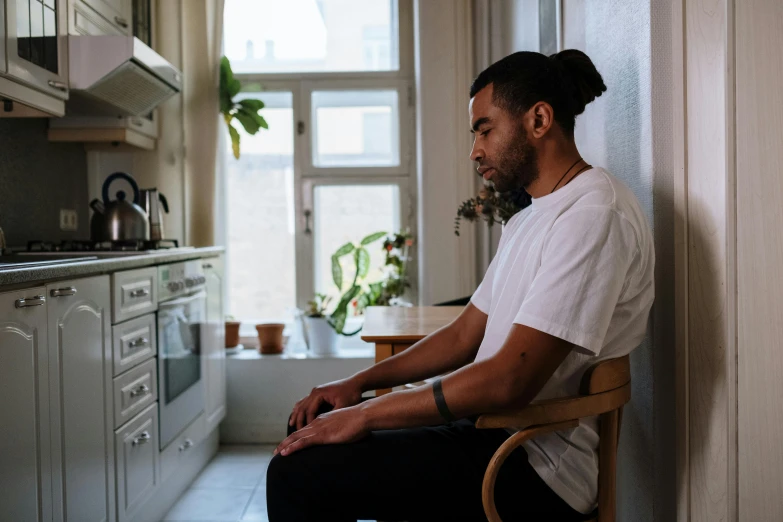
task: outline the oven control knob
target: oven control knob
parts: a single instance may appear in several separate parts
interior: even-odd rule
[[[204,284],[206,281],[206,277],[202,275],[198,277],[198,280],[199,284]]]
[[[185,285],[188,289],[189,288],[193,287],[196,283],[194,278],[192,277],[188,277],[185,281]]]
[[[169,282],[167,286],[169,291],[174,292],[178,290],[179,288],[178,282],[172,281],[170,282]]]

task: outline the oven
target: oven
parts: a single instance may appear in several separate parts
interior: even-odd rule
[[[206,325],[206,301],[205,280],[200,260],[159,266],[159,304],[157,320],[158,344],[158,380],[160,447],[161,451],[204,410],[204,396],[202,348]]]

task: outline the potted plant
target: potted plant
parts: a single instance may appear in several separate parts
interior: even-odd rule
[[[455,235],[459,236],[460,221],[464,219],[470,222],[475,222],[482,218],[490,227],[497,223],[505,225],[511,217],[531,204],[531,198],[523,189],[501,193],[489,186],[482,189],[477,197],[466,200],[459,206],[455,220]]]
[[[337,344],[339,339],[337,333],[330,323],[327,311],[331,298],[323,294],[317,293],[312,300],[308,302],[307,308],[304,315],[304,331],[306,342],[309,348],[314,354],[321,355],[334,354],[337,349]]]
[[[238,346],[240,342],[240,337],[239,333],[241,322],[236,321],[234,317],[229,315],[230,316],[226,316],[225,325],[225,348],[234,348]]]
[[[264,106],[263,101],[256,99],[242,99],[235,102],[234,97],[241,91],[241,82],[235,78],[229,60],[224,55],[220,63],[220,78],[219,91],[220,111],[228,127],[232,145],[233,156],[238,160],[240,156],[240,133],[232,124],[233,120],[237,120],[248,134],[255,135],[261,128],[268,129],[268,124],[259,112]]]

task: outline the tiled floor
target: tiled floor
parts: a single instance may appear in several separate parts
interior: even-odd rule
[[[257,446],[221,446],[219,452],[196,479],[192,485],[166,515],[162,521],[168,522],[223,522],[254,521],[267,522],[265,480],[267,466],[272,457],[274,446],[259,445]]]

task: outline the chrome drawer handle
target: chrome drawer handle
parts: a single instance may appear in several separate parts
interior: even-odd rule
[[[67,91],[68,87],[65,83],[57,81],[51,80],[47,82],[49,86],[55,89],[57,89],[64,92]]]
[[[140,337],[129,342],[128,344],[129,348],[135,348],[141,346],[146,346],[149,342],[148,338]]]
[[[66,287],[68,288],[63,288],[51,290],[50,295],[54,298],[58,297],[71,296],[75,295],[78,290],[73,287]]]
[[[121,27],[126,28],[128,27],[128,23],[126,19],[123,18],[115,15],[114,19],[115,23]]]
[[[129,297],[132,298],[145,297],[150,295],[150,291],[145,288],[140,289],[134,290],[130,292]]]
[[[149,432],[145,431],[144,431],[137,437],[132,441],[132,446],[136,446],[147,443],[150,439],[151,437]]]
[[[43,295],[39,295],[31,298],[21,298],[15,301],[15,308],[21,308],[37,306],[41,306],[45,304],[46,300]]]
[[[140,395],[145,395],[149,393],[150,391],[149,387],[146,385],[140,385],[140,386],[130,391],[130,398],[134,398]]]
[[[213,267],[213,265],[209,263],[207,263],[202,266],[205,269],[212,269]]]
[[[190,439],[186,439],[183,444],[178,447],[178,450],[181,452],[185,451],[192,447],[194,444],[192,440]]]

